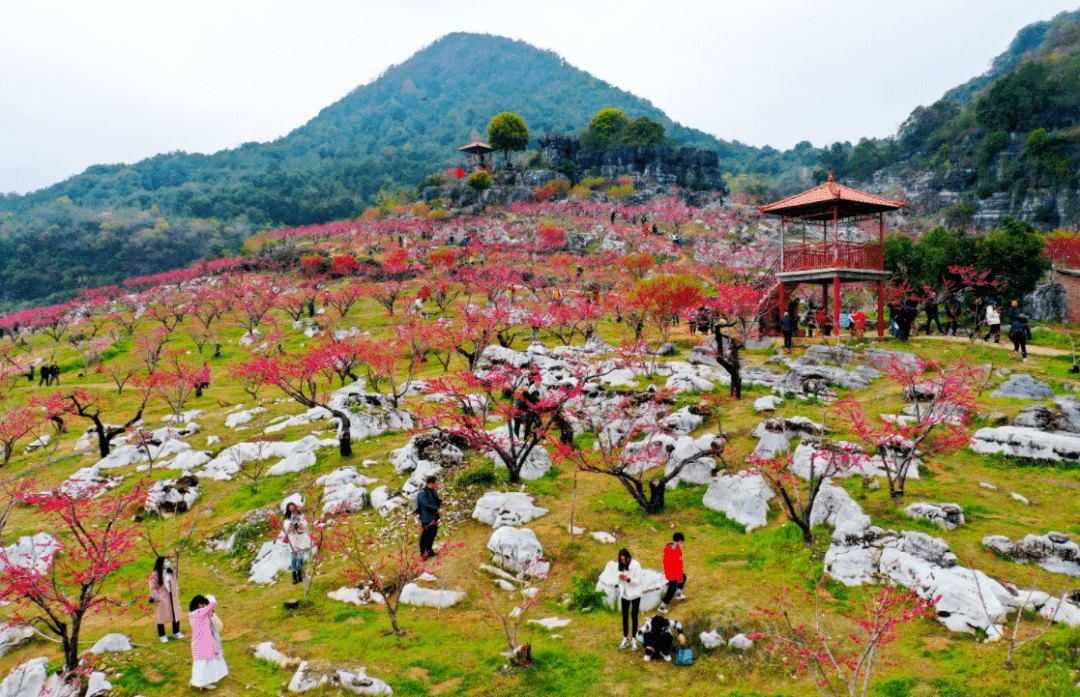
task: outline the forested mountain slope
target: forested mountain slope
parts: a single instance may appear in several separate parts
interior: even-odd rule
[[[366,86],[361,86],[288,135],[270,143],[250,143],[211,154],[165,153],[134,164],[95,165],[63,182],[28,195],[0,195],[0,302],[69,294],[78,288],[119,282],[122,278],[181,266],[204,255],[217,256],[237,247],[254,230],[270,226],[318,223],[357,216],[383,192],[414,187],[426,176],[461,162],[455,148],[468,142],[473,130],[485,135],[489,118],[505,109],[523,116],[532,136],[551,131],[578,133],[600,109],[614,106],[631,118],[646,116],[662,123],[675,143],[718,151],[724,172],[751,171],[773,178],[815,162],[816,153],[808,142],[787,153],[726,142],[672,121],[654,105],[571,66],[555,53],[502,37],[458,33],[445,36]]]

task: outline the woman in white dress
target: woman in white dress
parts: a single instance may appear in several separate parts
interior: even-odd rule
[[[219,632],[213,621],[213,614],[217,604],[216,596],[210,595],[206,596],[198,595],[192,599],[189,608],[189,617],[191,625],[193,661],[191,686],[201,688],[217,688],[216,683],[228,674],[228,668],[223,655],[223,649]]]

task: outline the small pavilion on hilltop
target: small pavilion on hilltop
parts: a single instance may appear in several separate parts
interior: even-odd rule
[[[476,141],[457,149],[457,150],[466,154],[465,169],[470,170],[483,169],[487,170],[491,168],[491,161],[490,154],[495,150],[489,145],[480,141]]]
[[[883,268],[884,212],[902,208],[907,202],[892,201],[838,184],[830,171],[828,181],[820,186],[771,204],[757,207],[761,213],[781,217],[781,253],[776,274],[781,311],[786,311],[788,299],[798,286],[805,283],[822,285],[822,306],[829,312],[829,285],[833,286],[831,309],[835,331],[840,332],[840,287],[842,283],[876,283],[878,294],[878,336],[885,335],[884,284],[891,274]],[[877,220],[878,240],[870,243],[841,241],[839,237],[839,224]],[[787,245],[787,228],[797,224],[803,228],[801,244]],[[806,242],[805,226],[817,224],[822,226],[822,241]]]

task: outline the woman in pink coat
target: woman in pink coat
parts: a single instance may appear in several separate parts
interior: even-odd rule
[[[181,604],[180,606],[178,579],[170,561],[163,557],[158,557],[155,564],[153,573],[149,576],[150,597],[155,606],[155,618],[158,634],[162,643],[166,642],[170,639],[166,632],[166,625],[171,625],[171,637],[178,640],[185,637],[180,631]]]
[[[228,668],[223,655],[223,650],[220,636],[211,619],[218,602],[213,595],[205,596],[197,595],[192,600],[189,607],[189,618],[191,623],[193,662],[191,686],[202,688],[216,688],[216,683],[228,674]]]

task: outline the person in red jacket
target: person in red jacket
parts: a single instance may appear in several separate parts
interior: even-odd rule
[[[673,542],[666,546],[663,553],[663,564],[665,575],[668,583],[666,592],[658,609],[662,613],[668,612],[668,603],[674,598],[681,600],[687,599],[683,591],[686,581],[686,575],[684,571],[681,544],[685,539],[683,533],[677,531],[673,536]]]

